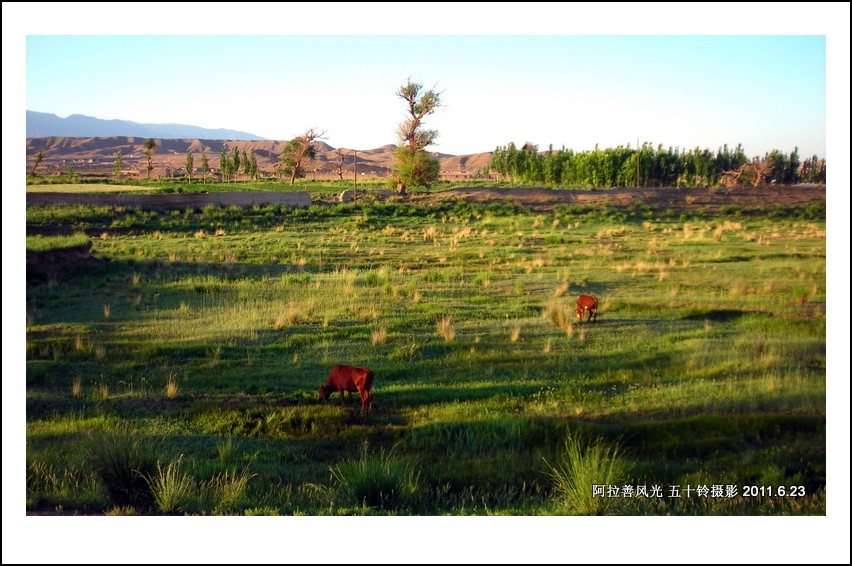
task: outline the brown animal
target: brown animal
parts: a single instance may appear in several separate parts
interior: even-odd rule
[[[580,295],[577,301],[576,313],[580,321],[582,321],[586,312],[589,312],[588,321],[596,321],[598,304],[598,301],[596,297],[588,295]]]
[[[352,392],[358,392],[362,402],[362,410],[372,409],[373,403],[372,387],[374,378],[373,372],[367,368],[356,367],[345,365],[336,365],[330,370],[328,379],[325,384],[319,387],[319,398],[325,402],[335,390],[340,393],[341,403],[345,402],[344,393],[349,392],[349,400]]]

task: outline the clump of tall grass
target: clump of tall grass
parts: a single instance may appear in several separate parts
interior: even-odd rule
[[[206,487],[212,498],[217,501],[215,508],[215,512],[221,514],[230,514],[236,512],[245,502],[248,485],[249,481],[256,475],[250,472],[247,465],[241,471],[233,470],[227,470],[215,476],[207,483]]]
[[[555,466],[545,461],[549,469],[549,475],[552,480],[555,494],[561,501],[568,513],[580,515],[597,515],[605,513],[613,500],[593,493],[593,485],[601,486],[618,485],[624,482],[630,472],[630,465],[621,456],[620,448],[600,438],[586,439],[579,436],[569,436]]]
[[[138,515],[136,508],[132,506],[113,506],[105,511],[104,514],[106,516],[134,516]]]
[[[360,322],[366,323],[372,321],[377,321],[381,315],[380,311],[375,304],[371,304],[357,309],[355,316]]]
[[[420,347],[416,342],[412,342],[406,345],[394,349],[388,356],[389,361],[402,361],[410,363],[417,359],[420,353]]]
[[[386,453],[383,449],[378,455],[370,454],[367,443],[362,444],[360,458],[349,460],[330,468],[332,483],[330,489],[339,505],[414,512],[423,501],[423,491],[420,486],[419,473],[415,470],[413,465],[402,460],[394,455],[394,449]]]
[[[521,328],[520,324],[515,324],[511,327],[510,336],[510,340],[514,343],[519,341],[521,333]]]
[[[737,222],[725,221],[724,223],[716,227],[713,233],[714,240],[717,242],[721,241],[723,233],[726,231],[739,231],[743,229],[743,225]]]
[[[371,335],[371,341],[373,345],[381,345],[386,343],[387,339],[387,328],[383,325],[379,325],[372,330]]]
[[[296,304],[291,302],[288,306],[287,309],[280,314],[278,316],[273,324],[273,328],[276,330],[280,330],[284,328],[289,327],[295,324],[305,316],[301,308]]]
[[[72,379],[71,392],[72,397],[76,399],[82,397],[82,384],[80,376],[76,376]]]
[[[93,470],[107,492],[112,502],[117,505],[125,505],[142,506],[151,504],[154,500],[153,493],[146,478],[151,477],[157,471],[158,465],[154,446],[145,438],[133,433],[120,432],[117,433],[100,434],[91,438],[86,449],[86,454]]]
[[[570,283],[566,281],[559,286],[554,292],[554,297],[560,297],[565,296],[568,292],[570,288]]]
[[[208,365],[210,368],[214,368],[218,367],[221,361],[222,357],[222,349],[221,345],[216,345],[215,349],[212,349],[208,351],[210,359],[209,360]]]
[[[170,514],[189,510],[196,493],[196,486],[192,477],[185,473],[181,473],[179,469],[183,454],[163,468],[157,460],[156,473],[145,478],[153,495],[154,502],[160,512]]]
[[[729,286],[729,294],[732,296],[741,296],[746,292],[747,288],[745,282],[737,280],[738,281],[732,281]]]
[[[179,389],[177,381],[174,374],[170,374],[167,381],[164,391],[165,397],[169,399],[173,399],[178,396]]]
[[[558,328],[568,331],[570,326],[573,331],[573,323],[574,311],[567,305],[560,301],[551,301],[544,307],[542,314],[543,318],[549,320]]]
[[[794,297],[797,303],[803,305],[809,302],[811,296],[811,292],[807,288],[803,287],[794,287],[792,291]]]
[[[452,317],[447,315],[439,318],[437,322],[437,332],[447,343],[454,340],[456,333],[454,321]]]
[[[423,241],[432,241],[433,243],[436,241],[438,234],[438,228],[434,225],[430,225],[429,227],[423,230]]]
[[[475,274],[476,275],[471,282],[475,285],[481,286],[484,288],[489,288],[491,281],[491,273],[486,271]]]
[[[217,452],[221,463],[226,466],[231,464],[234,461],[235,455],[238,449],[238,445],[232,436],[228,436],[226,440],[217,443]]]

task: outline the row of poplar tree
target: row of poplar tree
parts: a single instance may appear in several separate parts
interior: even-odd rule
[[[726,144],[715,152],[705,149],[682,150],[678,148],[665,149],[660,144],[655,150],[651,143],[644,143],[639,150],[623,146],[579,152],[569,149],[539,151],[536,145],[527,143],[518,149],[513,142],[495,149],[489,170],[515,182],[526,183],[541,183],[553,186],[586,187],[600,188],[641,186],[650,187],[710,187],[719,185],[725,172],[734,171],[753,161],[763,161],[771,166],[771,173],[766,180],[781,184],[809,183],[826,183],[826,161],[815,156],[800,161],[797,148],[788,155],[778,150],[771,151],[762,158],[749,159],[740,144],[732,149]]]

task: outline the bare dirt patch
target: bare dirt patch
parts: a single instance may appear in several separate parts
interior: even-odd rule
[[[210,205],[248,207],[246,206],[272,204],[296,207],[305,207],[311,205],[311,195],[306,191],[283,192],[279,191],[247,191],[243,192],[221,192],[199,193],[165,194],[148,195],[142,194],[90,193],[35,192],[27,192],[27,205],[50,205],[54,204],[100,206],[133,206],[162,209],[190,207],[202,207]]]
[[[753,207],[780,206],[790,206],[826,201],[825,185],[797,185],[792,186],[775,186],[703,189],[699,188],[622,188],[594,190],[580,190],[521,188],[458,188],[422,196],[413,196],[411,200],[458,198],[487,203],[512,201],[522,207],[537,210],[548,210],[559,204],[599,207],[609,206],[619,208],[642,204],[661,210],[671,209],[678,211],[701,208],[710,212],[725,206]]]

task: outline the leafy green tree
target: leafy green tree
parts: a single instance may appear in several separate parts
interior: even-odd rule
[[[150,179],[151,170],[153,169],[152,160],[154,154],[156,149],[156,143],[153,138],[149,138],[144,141],[144,152],[146,156],[147,162],[147,178]]]
[[[34,155],[34,163],[33,167],[31,171],[31,176],[35,177],[37,168],[44,158],[44,153],[41,149]]]
[[[223,182],[230,179],[231,164],[229,152],[227,144],[223,144],[222,148],[220,152],[219,161],[219,166],[222,176],[222,180]]]
[[[281,159],[281,165],[283,173],[289,175],[291,184],[295,184],[295,179],[304,177],[307,164],[316,158],[316,149],[313,143],[320,139],[324,139],[325,133],[319,131],[314,128],[311,128],[304,133],[290,140],[283,149]]]
[[[194,166],[194,157],[190,148],[187,151],[185,164],[186,172],[189,182],[193,181],[192,180],[192,173]]]
[[[782,175],[782,182],[786,184],[792,184],[796,183],[801,164],[798,152],[798,147],[795,147],[786,161],[786,165]]]
[[[425,151],[412,151],[408,146],[399,146],[395,152],[394,174],[398,180],[398,190],[400,194],[405,194],[406,185],[427,187],[438,178],[440,171],[440,163]],[[403,183],[400,188],[399,182]]]
[[[239,147],[235,146],[231,153],[231,174],[236,178],[239,174],[241,164],[240,153]]]
[[[206,179],[209,169],[209,164],[207,156],[204,152],[201,159],[201,170],[203,178],[203,182],[206,183]]]
[[[820,183],[826,183],[826,163],[824,159],[819,159],[817,155],[814,155],[810,158],[806,158],[802,164],[798,174],[797,175],[797,182]]]
[[[116,152],[113,166],[114,168],[114,173],[116,180],[120,179],[121,172],[122,168],[122,155],[120,150]]]
[[[250,166],[250,174],[253,179],[257,181],[258,175],[258,170],[259,172],[258,165],[256,155],[254,148],[252,148],[249,156]]]
[[[393,175],[397,182],[397,191],[401,194],[405,194],[407,186],[428,186],[437,181],[440,168],[438,162],[424,150],[438,138],[438,131],[425,129],[423,121],[425,117],[432,114],[442,105],[441,94],[432,89],[424,91],[422,84],[412,82],[410,78],[396,92],[396,96],[406,103],[408,117],[398,126],[397,134],[401,145],[396,152],[396,159],[393,169]]]

